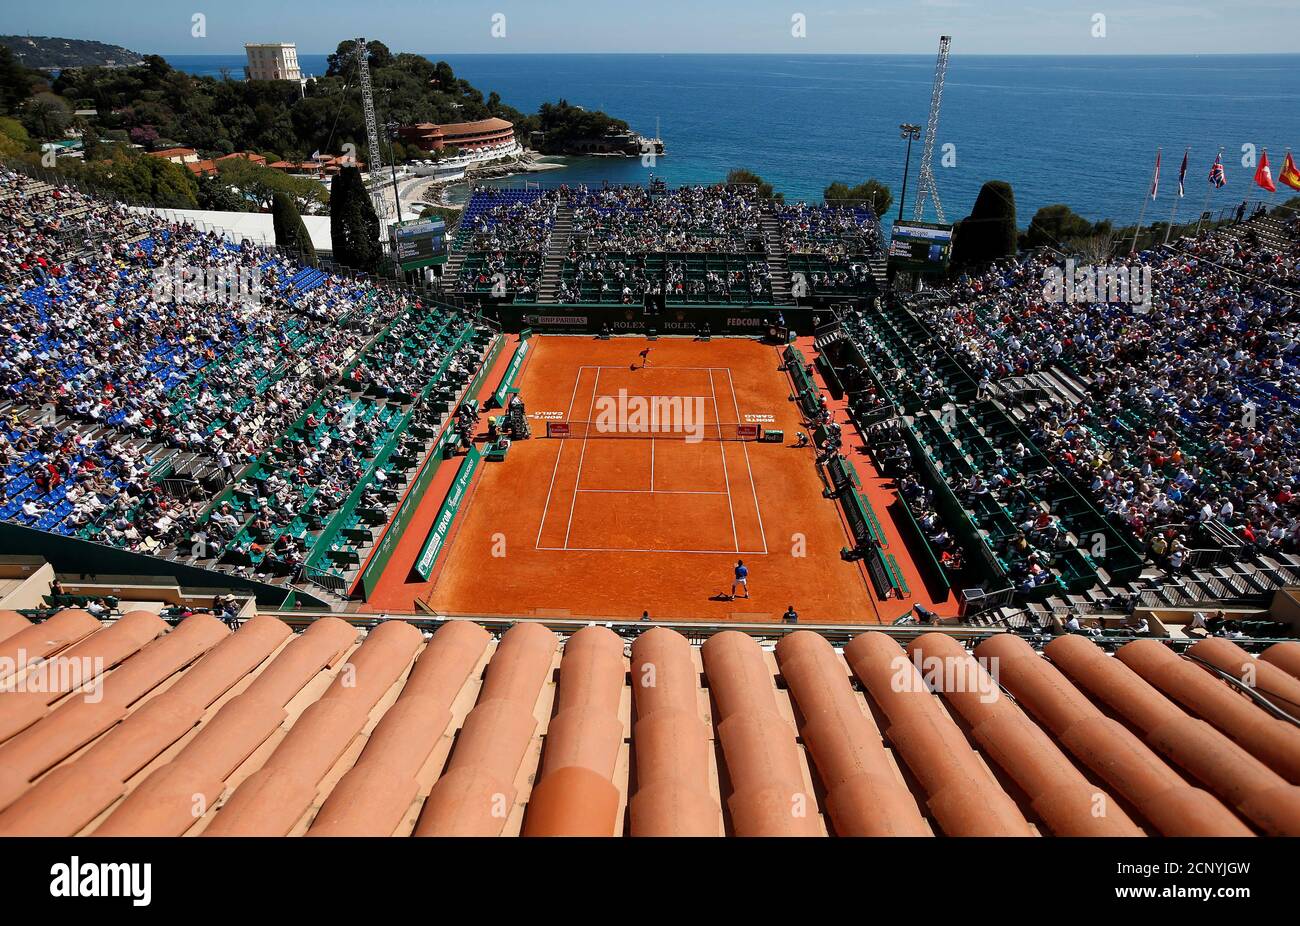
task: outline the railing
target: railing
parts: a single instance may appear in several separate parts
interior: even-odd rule
[[[386,621],[395,620],[409,623],[422,631],[434,632],[450,620],[464,620],[478,624],[498,636],[520,623],[539,624],[566,638],[589,626],[604,626],[625,639],[633,639],[653,629],[664,628],[677,632],[696,646],[715,635],[726,632],[740,632],[755,638],[766,647],[775,645],[782,638],[801,632],[814,632],[839,648],[867,631],[884,633],[904,645],[927,633],[938,632],[951,636],[967,647],[972,647],[986,639],[1007,632],[1002,627],[904,624],[900,625],[821,623],[784,624],[779,622],[761,623],[653,620],[641,621],[618,617],[583,616],[545,617],[486,615],[471,613],[431,612],[425,615],[387,613],[362,615],[353,613],[313,614],[283,612],[271,614],[297,630],[303,630],[316,620],[326,616],[348,621],[362,630],[369,630]],[[1157,639],[1179,654],[1197,642],[1198,638],[1164,638],[1147,635],[1114,633],[1095,641],[1108,647],[1117,647],[1138,639]],[[1289,638],[1246,638],[1232,641],[1248,651],[1256,651]],[[1028,643],[1040,645],[1056,635],[1026,626]]]
[[[1138,593],[1139,607],[1154,609],[1183,608],[1192,607],[1196,608],[1215,607],[1226,604],[1230,604],[1235,607],[1240,607],[1243,603],[1265,605],[1267,594],[1225,596],[1216,594],[1196,586],[1166,586],[1159,589],[1147,589]]]
[[[304,568],[302,575],[303,579],[339,597],[345,597],[347,592],[347,581],[341,577],[322,570],[311,568]]]

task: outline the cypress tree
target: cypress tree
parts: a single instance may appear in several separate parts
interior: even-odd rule
[[[982,187],[969,217],[960,222],[955,231],[952,260],[953,267],[967,267],[1014,255],[1017,249],[1017,231],[1014,195],[1011,185],[1004,181],[988,181]]]
[[[380,223],[375,213],[358,167],[346,167],[334,178],[331,189],[331,239],[335,262],[365,272],[376,272],[382,261],[382,247],[380,241]]]
[[[300,214],[287,194],[277,191],[272,197],[272,214],[276,245],[297,256],[305,263],[315,267],[317,261],[317,256],[312,241]]]

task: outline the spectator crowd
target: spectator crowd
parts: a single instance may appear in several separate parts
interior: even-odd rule
[[[388,400],[410,401],[442,366],[445,344],[420,354],[388,348],[419,327],[430,311],[399,290],[301,265],[272,249],[241,242],[8,171],[0,171],[0,400],[0,463],[6,471],[0,517],[21,524],[139,552],[172,554],[199,540],[230,539],[254,520],[285,523],[305,513],[318,522],[335,512],[370,469],[368,459],[393,414],[379,414]],[[226,535],[217,498],[246,472],[278,465],[258,487],[266,505],[241,512],[243,521]],[[180,267],[202,279],[253,279],[252,291],[160,287]],[[314,445],[284,446],[295,423],[329,425]],[[312,538],[304,535],[282,543],[286,562],[298,566]],[[365,403],[347,390],[370,390]]]

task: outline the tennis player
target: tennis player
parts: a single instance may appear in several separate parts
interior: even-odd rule
[[[648,360],[651,348],[648,346],[638,354],[641,361],[641,366],[644,370],[648,365]]]
[[[730,598],[734,599],[736,596],[736,590],[737,586],[741,587],[745,591],[744,598],[749,599],[747,582],[748,572],[748,568],[744,565],[743,560],[738,560],[734,570],[734,578],[731,590]]]

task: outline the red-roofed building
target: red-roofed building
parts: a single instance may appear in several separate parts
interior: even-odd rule
[[[404,143],[415,145],[425,151],[438,151],[450,146],[455,147],[463,152],[474,152],[497,148],[507,149],[515,144],[513,123],[496,117],[472,122],[439,125],[427,123],[401,127],[398,135]]]
[[[354,161],[345,156],[319,155],[314,158],[298,162],[283,160],[267,164],[269,168],[296,175],[305,175],[317,177],[324,175],[334,175],[339,173],[343,167],[355,164],[360,170],[365,170],[365,161]]]
[[[176,147],[148,152],[148,155],[170,161],[177,164],[184,164],[197,163],[201,159],[196,149],[184,147]]]
[[[265,157],[254,153],[246,152],[235,152],[215,159],[218,163],[233,159],[241,159],[250,161],[261,166],[267,166],[267,161]]]

